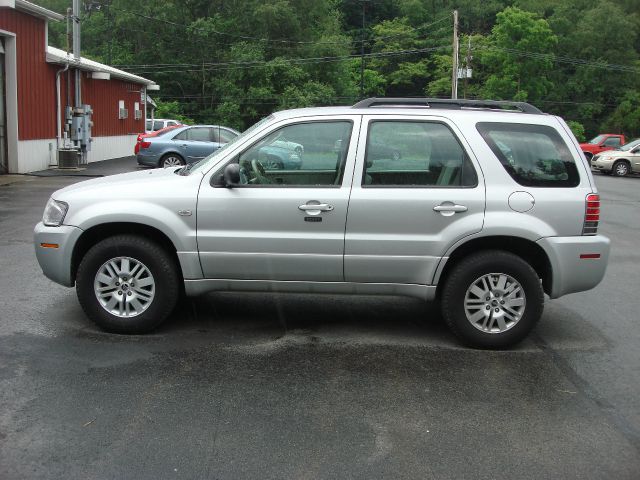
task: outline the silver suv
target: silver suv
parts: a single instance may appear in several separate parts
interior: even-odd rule
[[[552,298],[593,288],[603,279],[608,259],[609,239],[597,234],[600,206],[590,169],[566,123],[525,103],[449,100],[372,98],[350,107],[311,108],[278,112],[262,120],[204,160],[185,167],[141,171],[82,182],[55,192],[46,206],[42,222],[35,227],[35,252],[45,275],[59,284],[75,287],[85,313],[105,330],[124,333],[146,332],[160,325],[173,310],[183,289],[189,297],[220,290],[386,295],[402,295],[440,301],[445,322],[463,342],[474,347],[497,348],[509,346],[523,339],[542,315],[545,293]],[[284,141],[304,147],[301,164],[292,169],[276,167],[268,158]]]

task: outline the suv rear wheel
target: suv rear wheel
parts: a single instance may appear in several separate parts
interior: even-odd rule
[[[447,324],[454,334],[469,346],[480,348],[504,348],[518,343],[530,332],[542,315],[544,303],[544,295],[539,277],[533,268],[520,257],[509,252],[497,250],[476,253],[460,261],[449,274],[443,287],[442,298],[442,314]]]
[[[76,278],[76,290],[79,301],[87,316],[105,330],[116,333],[145,333],[159,326],[175,308],[180,292],[180,279],[177,267],[172,257],[158,244],[136,235],[117,235],[103,240],[92,247],[84,256],[79,266]]]

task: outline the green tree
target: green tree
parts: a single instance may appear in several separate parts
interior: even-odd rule
[[[488,98],[521,100],[534,102],[544,98],[554,85],[546,77],[553,67],[553,50],[557,43],[557,38],[550,29],[548,22],[535,14],[512,7],[508,7],[497,15],[496,23],[489,38],[489,43],[479,56],[479,60],[482,66],[489,74],[482,92]]]
[[[452,9],[459,9],[461,33],[460,61],[464,65],[470,33],[473,78],[459,83],[459,96],[528,100],[547,111],[581,123],[590,137],[604,127],[619,125],[631,132],[636,130],[625,118],[635,118],[626,105],[636,105],[630,95],[640,90],[640,13],[635,0],[332,0],[103,0],[100,11],[82,12],[83,55],[159,82],[162,91],[152,97],[174,105],[167,115],[182,115],[201,123],[220,123],[242,129],[279,108],[331,104],[351,104],[360,97],[361,67],[359,56],[364,45],[365,61],[363,92],[364,96],[450,96],[451,87]],[[49,32],[51,45],[66,48],[65,22],[51,22]],[[64,14],[71,0],[38,0],[41,5]],[[366,10],[364,29],[362,23],[362,7]]]
[[[584,126],[579,122],[569,120],[571,121],[567,121],[567,123],[572,132],[576,138],[579,142],[584,142],[586,141],[585,130]]]
[[[630,137],[636,137],[640,136],[640,92],[636,90],[626,92],[618,106],[603,124],[603,129],[612,132],[621,132]]]
[[[177,120],[186,125],[193,124],[194,122],[192,119],[184,115],[181,108],[180,104],[177,102],[167,102],[158,100],[157,102],[157,106],[154,113],[154,118],[165,118]]]

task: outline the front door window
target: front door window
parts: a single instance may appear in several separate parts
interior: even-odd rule
[[[315,187],[341,185],[348,145],[352,130],[352,121],[334,121],[293,124],[283,127],[271,133],[244,151],[237,159],[241,168],[242,183],[248,186],[302,186]]]

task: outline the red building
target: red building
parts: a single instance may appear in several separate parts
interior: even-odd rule
[[[83,58],[78,61],[64,51],[48,46],[48,21],[63,21],[63,16],[23,0],[0,0],[0,173],[22,173],[45,169],[56,163],[56,150],[69,144],[68,134],[65,130],[65,106],[74,104],[74,73],[77,68],[81,71],[82,103],[92,106],[92,139],[87,157],[88,162],[132,155],[137,133],[145,130],[147,88],[155,84],[150,80]]]

